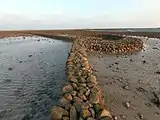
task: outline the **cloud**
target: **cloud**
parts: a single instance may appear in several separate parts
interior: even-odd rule
[[[40,14],[35,16],[33,15],[10,14],[1,15],[0,20],[0,29],[26,29],[58,29],[77,28],[104,28],[133,27],[156,27],[159,25],[160,17],[156,15],[160,12],[153,12],[155,13],[150,12],[149,11],[147,15],[144,11],[137,13],[133,11],[134,12],[127,12],[120,14],[102,14],[91,16],[80,16],[76,15],[74,16],[65,14],[61,15],[63,14]]]

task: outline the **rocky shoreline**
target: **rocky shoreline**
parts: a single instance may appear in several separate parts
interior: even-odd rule
[[[141,50],[143,47],[143,42],[140,40],[136,39],[126,38],[122,40],[117,41],[105,40],[99,37],[93,37],[85,36],[87,37],[82,36],[84,37],[74,37],[72,46],[67,62],[67,63],[68,84],[64,86],[62,91],[61,106],[54,106],[52,110],[52,115],[51,113],[52,120],[110,120],[117,119],[112,117],[106,106],[104,105],[104,101],[101,89],[98,84],[97,81],[96,76],[92,73],[91,68],[88,62],[87,53],[91,51],[105,52],[111,54],[117,54],[122,53],[133,52]]]

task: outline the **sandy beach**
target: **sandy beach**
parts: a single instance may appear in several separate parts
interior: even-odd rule
[[[89,63],[91,66],[94,73],[97,77],[99,84],[102,89],[105,100],[105,103],[110,110],[113,116],[117,116],[118,120],[141,120],[139,119],[148,120],[159,120],[160,114],[159,103],[155,100],[157,100],[157,96],[160,96],[159,92],[160,88],[159,89],[160,81],[160,64],[159,66],[160,58],[160,40],[152,38],[148,39],[140,37],[144,42],[144,50],[137,53],[126,55],[102,55],[100,58],[98,53],[91,53],[89,57]],[[157,95],[155,98],[155,94]]]

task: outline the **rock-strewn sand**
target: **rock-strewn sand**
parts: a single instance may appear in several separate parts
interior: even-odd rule
[[[141,120],[139,119],[148,120],[160,120],[160,108],[158,107],[160,104],[160,94],[158,94],[160,91],[160,40],[156,39],[144,39],[145,50],[135,54],[131,55],[104,55],[100,56],[96,53],[92,53],[89,57],[89,63],[92,67],[92,70],[97,77],[97,79],[105,97],[105,104],[109,107],[112,114],[118,117],[118,120]]]

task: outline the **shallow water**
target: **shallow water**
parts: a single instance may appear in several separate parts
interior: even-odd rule
[[[31,37],[18,37],[14,38],[14,37],[2,39],[0,41],[0,120],[50,120],[50,112],[53,105],[58,104],[59,99],[61,90],[66,81],[65,69],[65,65],[68,55],[69,50],[71,46],[71,43],[64,41],[57,40],[40,37],[33,36]]]

